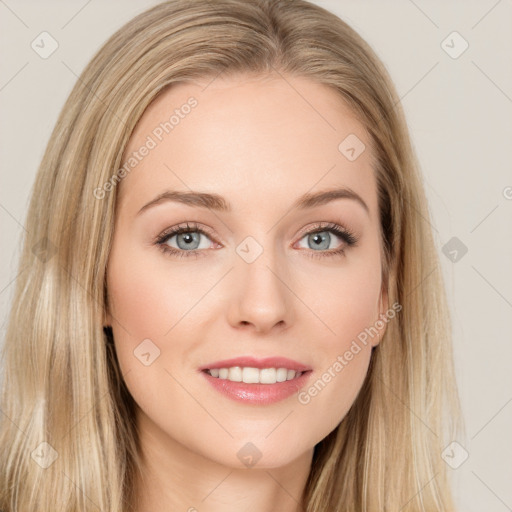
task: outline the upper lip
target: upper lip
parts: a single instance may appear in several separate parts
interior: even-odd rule
[[[260,358],[260,359],[250,356],[243,356],[235,358],[213,362],[203,366],[199,369],[202,371],[210,369],[215,369],[235,367],[251,367],[260,369],[267,368],[286,368],[292,370],[305,372],[312,369],[308,366],[288,358],[282,357],[274,357]]]

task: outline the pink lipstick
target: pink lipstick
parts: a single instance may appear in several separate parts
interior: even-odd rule
[[[246,403],[259,404],[263,405],[277,402],[285,399],[296,393],[306,384],[312,372],[311,367],[288,358],[280,357],[271,357],[260,359],[249,356],[219,361],[205,365],[199,369],[201,373],[212,387],[229,398]]]

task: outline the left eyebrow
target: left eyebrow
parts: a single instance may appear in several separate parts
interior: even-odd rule
[[[156,197],[141,208],[137,214],[138,215],[147,209],[163,202],[170,201],[178,202],[183,204],[220,211],[231,212],[232,208],[229,202],[223,197],[217,194],[192,191],[166,191]],[[364,208],[368,214],[370,209],[360,195],[348,188],[336,188],[313,193],[307,193],[299,197],[292,206],[292,209],[298,209],[302,210],[311,208],[326,204],[332,201],[340,199],[350,199],[354,200]]]
[[[335,188],[313,193],[307,193],[300,197],[294,204],[292,208],[301,209],[307,209],[326,204],[337,199],[350,199],[354,200],[363,207],[369,215],[369,208],[361,196],[349,188]]]

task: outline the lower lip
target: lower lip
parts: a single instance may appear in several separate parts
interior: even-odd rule
[[[201,372],[207,380],[215,389],[229,398],[240,402],[264,405],[278,402],[283,400],[298,392],[303,387],[304,387],[312,372],[311,370],[302,373],[300,377],[287,381],[270,384],[251,384],[240,382],[235,382],[225,379],[213,377],[203,370]]]

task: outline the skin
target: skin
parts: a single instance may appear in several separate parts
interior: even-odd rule
[[[130,139],[125,156],[138,149],[155,128],[193,95],[199,103],[119,184],[114,236],[107,274],[109,305],[105,323],[112,326],[120,366],[129,390],[137,404],[136,420],[139,431],[145,478],[137,482],[138,511],[297,511],[311,466],[314,446],[337,427],[355,400],[366,376],[372,348],[377,345],[384,331],[374,338],[307,404],[300,404],[296,394],[272,405],[238,403],[222,395],[207,383],[197,368],[216,361],[244,355],[289,357],[314,369],[308,382],[313,383],[346,351],[360,332],[373,324],[387,308],[387,296],[381,293],[381,239],[376,188],[368,133],[335,92],[308,79],[278,75],[263,77],[239,75],[195,84],[180,84],[163,93],[145,112]],[[200,257],[181,257],[165,254],[153,240],[166,229],[190,221],[210,229],[207,236],[201,234]],[[221,194],[233,207],[230,213],[167,201],[136,213],[165,190],[190,190]],[[366,202],[369,213],[354,199],[340,199],[306,210],[290,209],[299,195],[334,187],[349,187]],[[308,236],[320,222],[333,222],[351,230],[358,238],[357,246],[347,247],[345,253],[329,257],[324,254],[347,244],[332,232],[328,249],[317,248]],[[356,134],[367,149],[352,163],[337,148],[347,134]],[[250,265],[236,253],[235,248],[249,235],[264,249],[261,255]],[[147,338],[160,349],[160,356],[146,367],[133,352]],[[262,457],[249,469],[236,455],[249,442],[256,446]],[[176,235],[166,243],[180,251]]]

